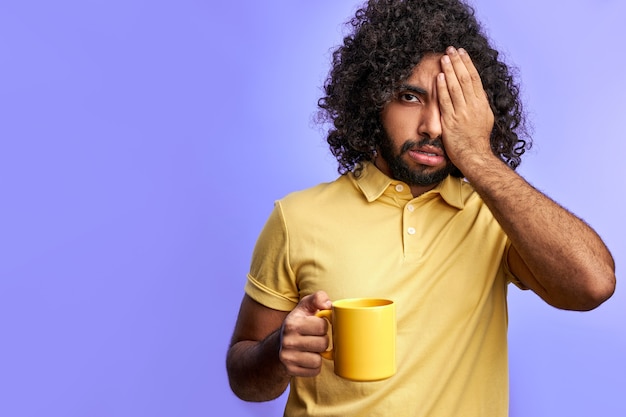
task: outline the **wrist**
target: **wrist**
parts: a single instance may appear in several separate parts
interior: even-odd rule
[[[469,181],[472,182],[484,178],[486,173],[498,169],[505,164],[497,157],[490,152],[485,152],[481,153],[475,152],[466,152],[459,157],[453,162]]]

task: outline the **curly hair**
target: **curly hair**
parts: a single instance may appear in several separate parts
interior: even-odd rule
[[[338,170],[341,175],[351,171],[364,161],[371,160],[384,137],[384,132],[380,119],[381,110],[393,97],[397,89],[427,53],[444,53],[448,46],[463,47],[470,55],[480,75],[495,118],[490,140],[493,153],[514,170],[520,163],[522,154],[531,147],[531,141],[527,134],[519,88],[506,64],[498,60],[499,54],[490,44],[474,14],[472,7],[458,0],[371,0],[360,8],[348,23],[353,30],[333,53],[332,66],[324,86],[324,96],[318,100],[320,121],[330,124],[326,141],[339,164]],[[452,175],[462,178],[462,174],[456,167]]]

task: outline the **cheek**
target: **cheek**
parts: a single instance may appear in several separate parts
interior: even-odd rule
[[[417,116],[412,109],[399,106],[390,106],[381,114],[381,120],[386,132],[389,137],[403,142],[410,139],[414,138],[417,127]]]

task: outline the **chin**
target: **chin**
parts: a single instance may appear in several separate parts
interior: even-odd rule
[[[411,170],[403,173],[404,179],[396,178],[410,185],[421,186],[428,186],[437,184],[445,180],[452,171],[452,166],[448,165],[439,168],[433,167],[429,167],[429,169],[415,170]]]

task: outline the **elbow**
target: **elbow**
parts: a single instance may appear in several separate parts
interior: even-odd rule
[[[606,301],[614,294],[616,286],[616,278],[614,272],[611,271],[600,275],[596,275],[591,279],[587,280],[588,284],[581,288],[574,302],[561,307],[569,310],[584,311],[590,311],[597,308]]]
[[[614,294],[616,287],[616,279],[615,275],[612,271],[610,274],[606,274],[604,278],[596,283],[589,289],[588,294],[588,302],[586,310],[588,311],[594,309],[598,307],[606,301]]]
[[[595,284],[590,287],[591,309],[596,308],[606,301],[614,294],[616,287],[615,264],[611,257],[611,262],[605,265],[604,271],[600,272],[595,275],[595,279],[589,280]]]
[[[608,258],[604,259],[604,262],[599,263],[596,267],[587,272],[587,276],[584,294],[585,302],[581,311],[589,311],[598,307],[610,298],[614,294],[616,287],[615,264],[614,259],[609,254]]]

